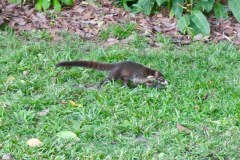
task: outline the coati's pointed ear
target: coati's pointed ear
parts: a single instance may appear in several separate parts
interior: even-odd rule
[[[155,75],[153,76],[158,77],[160,76],[160,75],[158,71],[155,71]]]

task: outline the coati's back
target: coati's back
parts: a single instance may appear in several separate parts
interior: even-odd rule
[[[130,61],[126,61],[115,63],[109,64],[111,63],[103,63],[92,61],[64,61],[66,62],[61,62],[56,65],[56,67],[64,66],[67,67],[73,67],[73,66],[90,68],[103,71],[118,71],[119,73],[120,74],[131,78],[135,76],[144,78],[145,77],[148,75],[154,75],[155,70],[150,69],[143,65]]]
[[[115,68],[113,68],[117,70],[119,69],[121,73],[121,75],[131,78],[137,77],[140,78],[144,78],[148,76],[149,75],[154,75],[155,71],[155,70],[149,68],[141,64],[130,61],[122,61],[124,62],[120,62],[116,63]]]

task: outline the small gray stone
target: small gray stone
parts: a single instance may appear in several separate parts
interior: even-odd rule
[[[200,33],[196,35],[195,35],[193,39],[197,41],[201,40],[203,37],[204,36]]]
[[[4,154],[2,157],[2,160],[12,160],[13,158],[11,154],[10,153],[6,153],[8,154]]]
[[[49,113],[49,109],[45,109],[39,112],[38,113],[39,116],[45,116]]]
[[[239,33],[238,31],[237,36],[240,40],[240,32]]]
[[[136,141],[139,143],[147,143],[148,141],[144,136],[140,136],[138,137],[137,137]]]
[[[24,71],[23,72],[24,77],[25,76],[28,75],[28,71],[26,70]]]

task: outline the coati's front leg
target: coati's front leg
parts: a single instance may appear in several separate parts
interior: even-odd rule
[[[102,85],[109,81],[114,80],[118,80],[120,78],[119,75],[119,71],[118,70],[114,70],[110,72],[107,78],[106,78],[99,83],[98,88],[101,88]]]
[[[130,80],[128,79],[124,79],[123,77],[122,81],[123,79],[123,84],[125,87],[129,87]]]

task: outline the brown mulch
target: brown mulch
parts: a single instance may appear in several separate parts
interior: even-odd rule
[[[217,43],[223,40],[231,41],[236,44],[240,44],[240,25],[233,16],[227,20],[219,20],[211,17],[208,19],[211,26],[211,35],[207,37],[204,37],[200,34],[195,36],[193,39],[185,35],[181,35],[176,27],[176,19],[165,16],[163,12],[150,17],[140,14],[133,14],[121,8],[117,8],[108,0],[101,1],[101,7],[94,4],[89,4],[83,1],[70,8],[64,8],[61,12],[57,14],[52,11],[42,12],[36,12],[32,6],[28,5],[22,7],[14,4],[9,4],[4,0],[0,0],[0,25],[6,22],[14,29],[17,31],[28,31],[44,29],[48,30],[52,34],[55,39],[59,39],[58,33],[61,31],[65,31],[76,34],[85,39],[89,39],[96,40],[101,30],[107,29],[110,24],[123,24],[127,22],[135,22],[139,33],[148,37],[149,39],[149,43],[153,46],[158,46],[156,39],[156,33],[159,32],[165,35],[171,36],[174,43],[182,45],[184,44],[188,44],[192,41],[197,40],[206,42],[210,41]],[[113,38],[107,40],[113,42]]]

